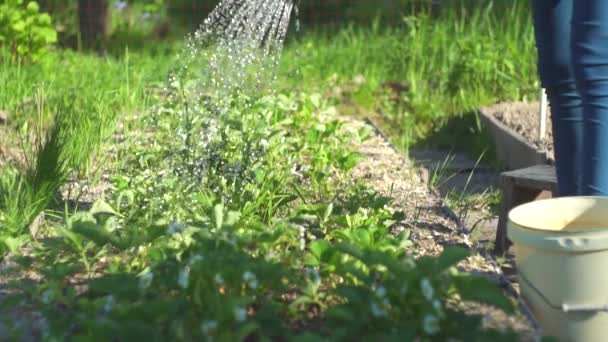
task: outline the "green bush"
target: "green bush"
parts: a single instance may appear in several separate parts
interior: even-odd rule
[[[41,11],[49,13],[53,20],[53,25],[57,33],[57,42],[58,46],[63,47],[69,46],[74,47],[77,45],[79,30],[79,21],[77,9],[78,2],[74,0],[69,1],[63,0],[37,0],[38,4],[40,5]]]
[[[23,0],[6,0],[0,7],[0,47],[9,51],[12,62],[21,59],[26,59],[37,60],[45,54],[47,47],[57,41],[57,34],[51,23],[51,17],[46,13],[40,13],[38,4],[34,1],[28,2],[27,6],[23,7]]]

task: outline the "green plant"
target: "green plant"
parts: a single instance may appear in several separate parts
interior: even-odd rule
[[[39,60],[46,52],[49,46],[57,41],[57,34],[51,23],[51,17],[46,13],[40,13],[38,4],[34,1],[27,2],[27,6],[23,7],[23,0],[6,0],[0,7],[0,46],[8,50],[11,56],[11,61],[23,59]]]
[[[412,245],[407,231],[395,236],[389,230],[393,223],[403,219],[403,214],[386,209],[391,200],[349,179],[349,172],[359,159],[347,144],[366,138],[366,131],[345,133],[339,121],[320,121],[312,112],[330,113],[317,95],[291,94],[235,101],[233,111],[215,119],[214,133],[188,120],[183,121],[183,105],[171,101],[148,114],[143,126],[156,132],[150,140],[163,142],[155,149],[146,144],[125,143],[119,153],[124,160],[112,182],[113,189],[108,202],[98,201],[91,210],[73,215],[53,229],[53,237],[34,245],[33,256],[22,261],[33,271],[44,275],[44,283],[27,292],[50,323],[49,337],[57,338],[126,339],[136,336],[157,340],[188,340],[213,339],[222,341],[281,338],[298,339],[405,339],[417,337],[427,340],[482,338],[487,335],[507,338],[511,335],[483,330],[480,320],[448,306],[456,298],[488,303],[512,313],[512,305],[493,284],[473,276],[456,272],[453,267],[468,255],[465,250],[447,250],[440,256],[415,260],[408,254]],[[202,135],[215,143],[203,146],[204,150],[175,150],[188,140],[175,139],[175,131],[186,127],[194,138]],[[86,290],[81,293],[66,285],[65,279],[80,278]],[[241,164],[242,170],[227,166]]]
[[[336,37],[307,36],[283,57],[288,69],[302,68],[301,78],[266,96],[222,93],[205,87],[205,68],[191,67],[194,76],[166,86],[162,83],[174,59],[160,52],[163,47],[133,52],[115,58],[99,59],[66,51],[54,52],[40,65],[0,66],[0,103],[11,112],[10,129],[42,120],[27,100],[34,85],[44,82],[51,104],[63,103],[73,119],[62,121],[76,137],[64,144],[68,162],[86,176],[86,156],[99,151],[99,142],[110,133],[115,116],[121,120],[108,158],[100,161],[108,169],[110,190],[89,209],[52,215],[39,230],[42,236],[10,255],[17,271],[37,276],[38,282],[27,282],[10,273],[2,281],[12,290],[0,302],[0,320],[13,327],[13,315],[4,315],[3,306],[43,313],[49,326],[46,336],[49,340],[94,340],[147,338],[151,340],[294,340],[299,341],[344,339],[387,340],[515,340],[513,334],[485,329],[479,317],[459,309],[462,300],[486,303],[513,314],[513,305],[494,284],[473,275],[454,271],[468,254],[460,249],[447,249],[440,255],[415,259],[409,230],[397,235],[394,228],[418,219],[390,209],[392,200],[368,188],[349,173],[361,158],[354,148],[369,136],[369,130],[350,130],[331,105],[344,98],[329,97],[326,86],[339,87],[363,74],[366,81],[354,89],[350,99],[375,106],[374,89],[388,76],[411,80],[412,91],[394,111],[409,110],[408,116],[395,114],[390,123],[414,128],[426,120],[446,115],[468,105],[447,95],[443,77],[433,84],[428,77],[446,75],[458,45],[441,44],[452,30],[473,35],[492,25],[484,22],[472,33],[448,20],[434,27],[428,18],[409,19],[408,30],[347,28]],[[0,187],[13,189],[23,170],[13,168],[0,176]],[[219,94],[227,105],[222,112],[207,105]],[[317,82],[321,86],[318,94],[298,89]],[[526,60],[528,41],[509,38],[522,44],[522,61]],[[486,96],[467,88],[475,104]],[[19,247],[19,236],[4,240]],[[293,49],[301,49],[303,58],[293,58]],[[0,191],[14,201],[14,191]]]
[[[296,86],[306,89],[318,89],[339,104],[342,112],[353,112],[369,116],[387,132],[396,146],[405,148],[420,143],[431,142],[448,119],[500,101],[516,101],[533,98],[539,86],[536,72],[534,35],[529,5],[524,1],[491,1],[447,1],[441,3],[441,14],[437,16],[420,15],[411,1],[403,1],[405,13],[395,25],[385,25],[379,20],[372,21],[370,25],[360,25],[348,22],[334,30],[310,29],[302,37],[289,42],[282,57],[282,72],[286,80],[286,87],[293,87],[292,79],[297,76]],[[378,96],[378,91],[392,83],[407,85],[407,89],[395,94],[396,101],[388,102],[385,96]],[[462,129],[462,133],[448,142],[461,141],[463,146],[477,144],[467,130]],[[353,88],[358,78],[366,81]],[[361,3],[361,9],[376,5]],[[472,151],[473,159],[482,151]],[[424,10],[425,5],[419,2],[419,9]]]
[[[58,194],[61,187],[65,184],[72,172],[87,174],[91,158],[107,136],[108,126],[113,123],[112,116],[82,111],[84,103],[67,97],[59,100],[51,110],[56,113],[49,128],[38,127],[34,133],[24,127],[28,134],[23,136],[23,147],[30,143],[34,145],[24,151],[26,158],[22,167],[7,169],[7,175],[0,183],[0,243],[0,257],[8,250],[14,251],[19,245],[16,241],[25,242],[30,224],[43,212]]]

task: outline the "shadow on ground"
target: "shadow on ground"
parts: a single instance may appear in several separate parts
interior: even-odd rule
[[[451,117],[438,125],[430,135],[410,148],[409,157],[420,165],[429,170],[429,183],[436,188],[444,197],[453,191],[468,194],[483,194],[490,188],[498,188],[498,174],[503,167],[496,157],[494,143],[490,134],[480,121],[478,112],[473,111]]]
[[[493,240],[497,222],[497,213],[500,202],[499,183],[499,174],[503,167],[496,157],[493,138],[480,120],[478,112],[473,111],[453,116],[437,125],[429,136],[410,148],[408,152],[409,158],[428,171],[428,185],[447,200],[451,208],[467,228],[474,231],[473,237],[480,242]]]

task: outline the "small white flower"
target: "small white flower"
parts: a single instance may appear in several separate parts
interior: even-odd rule
[[[295,164],[294,164],[291,169],[290,172],[292,175],[297,176],[301,176],[299,172],[298,171],[298,166]]]
[[[443,307],[442,303],[438,300],[437,299],[433,301],[432,305],[434,309],[440,318],[444,316]]]
[[[429,279],[427,278],[423,278],[420,283],[421,288],[423,296],[429,301],[433,300],[434,294],[434,289]]]
[[[265,139],[263,139],[260,141],[260,145],[265,152],[267,150],[269,146],[269,142]]]
[[[319,273],[316,268],[310,267],[307,270],[308,274],[312,277],[313,281],[313,282],[317,283],[321,281],[321,278]]]
[[[372,313],[373,316],[378,318],[386,315],[386,313],[375,301],[371,301],[373,302],[370,302],[370,306]]]
[[[224,285],[224,280],[220,273],[216,274],[214,278],[214,283],[215,281],[216,285],[220,286]]]
[[[404,260],[404,266],[405,266],[407,270],[411,270],[415,268],[416,266],[416,265],[415,261],[411,258],[408,258]]]
[[[182,231],[185,227],[184,225],[179,223],[174,222],[170,224],[169,225],[167,229],[167,234],[169,235],[173,235]]]
[[[201,325],[201,330],[203,333],[203,334],[207,335],[211,332],[217,329],[218,325],[218,322],[215,320],[212,320],[208,321],[204,321]]]
[[[303,251],[305,250],[306,246],[306,228],[302,226],[298,226],[299,232],[299,236],[300,250]]]
[[[54,291],[50,289],[46,289],[42,294],[42,298],[41,299],[43,303],[47,305],[51,302],[52,298],[54,295]]]
[[[389,301],[388,297],[384,297],[382,300],[382,302],[385,307],[389,307],[390,305],[390,299]]]
[[[187,288],[189,283],[189,279],[190,269],[186,267],[185,269],[180,270],[178,277],[178,285],[183,288],[185,289]]]
[[[203,260],[204,260],[203,256],[199,254],[197,254],[190,258],[188,265],[194,265],[194,264]]]
[[[125,1],[116,1],[114,5],[117,11],[120,12],[126,8],[127,6],[127,2]]]
[[[108,314],[111,310],[114,304],[115,300],[113,295],[110,295],[106,297],[106,300],[103,307],[103,312],[104,314]]]
[[[244,308],[240,307],[236,307],[238,308],[235,308],[233,313],[234,313],[235,320],[238,322],[244,322],[247,318],[247,312]]]
[[[139,281],[139,285],[140,289],[145,289],[151,286],[154,276],[153,272],[149,271],[146,271],[146,272],[142,274]]]
[[[386,296],[387,292],[385,288],[386,287],[380,286],[375,291],[375,295],[379,298],[384,298]]]
[[[424,317],[423,322],[423,329],[425,333],[429,335],[433,335],[437,333],[440,330],[439,321],[434,315],[428,314]]]
[[[254,273],[253,273],[249,271],[245,271],[243,275],[243,280],[248,283],[248,285],[250,288],[255,290],[257,288],[258,284],[257,278]]]

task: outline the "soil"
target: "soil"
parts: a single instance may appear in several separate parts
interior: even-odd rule
[[[459,265],[459,269],[488,278],[506,289],[506,293],[518,301],[518,288],[508,277],[481,243],[473,242],[467,224],[462,222],[456,214],[445,203],[441,194],[429,189],[429,170],[418,166],[415,160],[403,156],[373,124],[356,120],[351,117],[341,118],[348,123],[347,127],[355,130],[370,124],[376,133],[372,138],[359,146],[358,151],[365,157],[353,171],[353,177],[362,180],[374,190],[393,199],[390,209],[402,211],[406,214],[405,220],[394,225],[395,233],[410,228],[413,245],[411,252],[418,256],[430,255],[435,256],[441,253],[447,246],[459,246],[469,248],[473,254]],[[458,307],[468,313],[481,315],[485,326],[497,329],[511,329],[519,334],[522,340],[533,340],[538,336],[533,323],[523,312],[510,316],[490,306],[473,303],[458,303]]]
[[[492,115],[504,124],[512,129],[534,145],[547,150],[547,154],[550,160],[554,160],[553,143],[553,134],[551,124],[551,115],[550,108],[547,108],[547,130],[545,138],[541,140],[538,137],[539,125],[539,102],[504,102],[482,109],[487,113]]]

